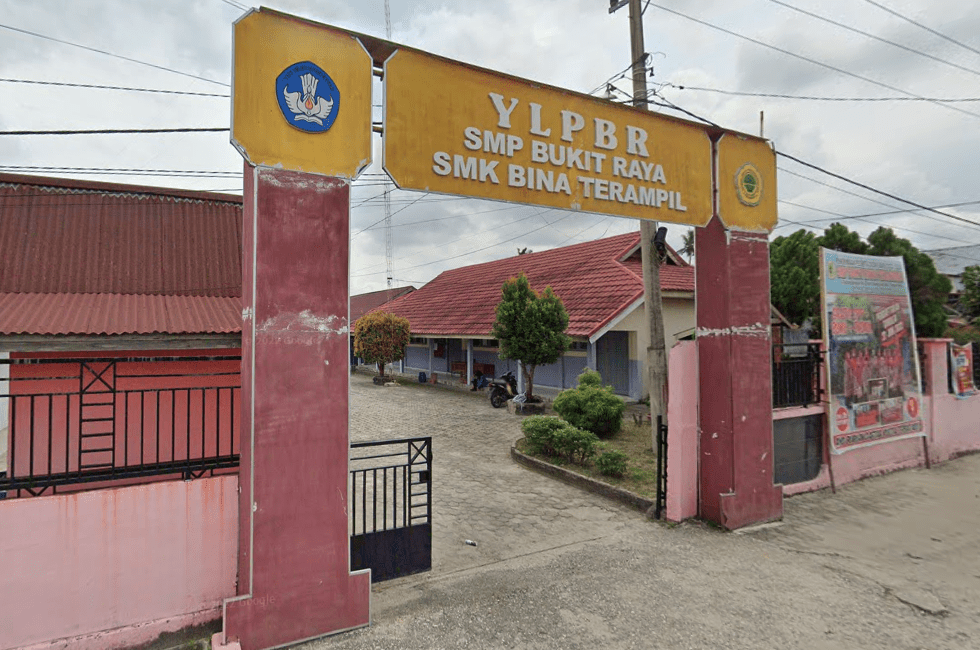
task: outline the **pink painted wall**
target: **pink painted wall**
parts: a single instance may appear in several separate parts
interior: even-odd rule
[[[948,359],[947,345],[951,339],[919,339],[923,346],[923,380],[924,388],[922,412],[931,462],[941,462],[967,452],[980,450],[980,394],[959,400],[948,391],[947,369]],[[918,437],[879,444],[852,450],[840,455],[827,456],[818,476],[811,481],[784,486],[783,493],[789,495],[822,489],[831,486],[831,472],[834,484],[838,486],[867,477],[906,468],[926,466],[923,438]],[[785,409],[774,412],[774,418],[801,416],[812,409]]]
[[[666,518],[671,521],[680,521],[698,515],[698,412],[697,393],[698,381],[697,344],[693,341],[681,341],[672,347],[669,354],[668,445],[667,455],[668,477],[667,485]]]
[[[0,650],[28,647],[117,648],[147,642],[147,630],[165,631],[219,617],[222,600],[235,594],[238,520],[237,476],[225,476],[185,482],[175,481],[79,493],[0,501],[0,617]],[[92,636],[110,629],[109,635]]]
[[[116,364],[115,427],[114,451],[86,455],[86,462],[113,462],[120,467],[240,453],[240,378],[239,373],[239,361],[170,362],[125,362]],[[11,381],[12,422],[7,443],[12,477],[77,471],[79,463],[79,363],[11,366]],[[67,353],[71,358],[126,356],[233,356],[241,354],[239,349],[222,350],[146,351],[120,353],[88,352]],[[110,405],[87,408],[86,417],[108,417],[113,414]],[[12,354],[16,358],[62,358],[66,353]],[[87,432],[109,430],[110,423],[85,423]],[[110,447],[109,438],[86,440],[85,446]],[[95,489],[107,483],[91,483],[74,489]],[[32,377],[75,377],[71,379],[26,380]],[[161,480],[152,478],[128,480],[125,484]],[[151,391],[161,388],[189,389],[161,393]],[[68,395],[43,396],[38,393],[76,393]],[[106,399],[90,392],[86,400]],[[83,371],[87,383],[94,378],[89,371]],[[202,375],[212,376],[167,377],[162,375]],[[58,492],[71,491],[71,487],[59,487]],[[127,378],[123,375],[159,375]],[[49,454],[48,430],[52,432]],[[31,449],[32,428],[34,432],[34,445]],[[108,364],[95,364],[99,369]]]
[[[682,341],[670,351],[670,378],[668,463],[667,519],[677,521],[698,515],[698,434],[696,397],[698,393],[697,352],[692,343]],[[947,339],[923,339],[924,391],[922,409],[931,462],[941,462],[969,452],[980,451],[980,394],[960,400],[948,392],[947,373]],[[831,461],[835,485],[841,485],[867,477],[906,468],[925,466],[923,438],[912,438],[855,449],[830,458],[825,449],[824,462],[817,477],[811,481],[783,486],[783,494],[787,496],[831,487]],[[774,420],[825,413],[825,404],[772,411]]]

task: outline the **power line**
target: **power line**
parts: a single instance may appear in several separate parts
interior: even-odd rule
[[[352,239],[365,231],[382,222],[387,220],[390,221],[390,217],[410,207],[429,194],[430,193],[426,192],[407,205],[401,208],[393,213],[387,214],[380,220],[361,230],[351,236]]]
[[[962,222],[975,227],[980,227],[980,223],[938,210],[875,188],[860,182],[830,171],[791,155],[775,150],[776,155],[786,158],[840,180],[894,200],[910,205],[922,210],[934,213],[952,220]],[[668,108],[674,108],[687,114],[697,119],[717,127],[720,126],[694,113],[673,104],[666,100],[669,105]],[[784,172],[800,176],[821,184],[826,184],[790,171],[783,168],[779,168]],[[858,195],[854,195],[869,201],[880,203],[882,202]],[[846,190],[827,185],[841,192],[854,194]]]
[[[906,51],[932,60],[961,70],[976,75],[980,76],[980,72],[915,49],[877,36],[868,32],[855,28],[845,24],[789,4],[780,0],[769,0],[771,2],[811,17],[847,30]]]
[[[837,218],[825,219],[820,219],[808,221],[807,225],[817,222],[828,221],[832,220],[837,222],[854,219],[881,227],[887,227],[891,229],[907,232],[928,237],[958,242],[962,242],[962,238],[955,238],[937,234],[925,232],[901,226],[893,225],[889,225],[860,216],[849,216],[823,209],[796,203],[784,200],[778,202],[797,207],[827,214],[835,215]]]
[[[66,130],[22,130],[0,131],[0,136],[37,136],[60,135],[64,136],[75,135],[135,134],[185,133],[192,132],[230,132],[230,127],[186,127],[184,128],[148,128],[126,129],[100,129]]]
[[[781,152],[777,150],[776,155],[792,160],[797,163],[816,170],[843,181],[875,193],[906,204],[914,206],[920,209],[934,213],[944,217],[969,224],[976,227],[980,227],[979,223],[938,210],[875,188],[860,182],[830,171],[811,163],[802,160],[792,155]]]
[[[499,230],[520,222],[526,221],[546,212],[554,210],[554,208],[548,208],[547,210],[536,212],[502,224],[496,224],[492,227],[477,231],[447,242],[441,242],[440,245],[444,247],[459,242],[481,235],[488,232]],[[362,271],[376,268],[382,264],[374,264],[358,269]],[[520,208],[531,209],[531,206],[521,205],[516,207]],[[417,253],[420,255],[424,253]]]
[[[669,8],[651,2],[651,6],[666,12],[719,31],[756,44],[833,71],[912,97],[922,97],[908,91],[837,67],[790,51],[733,31]],[[969,111],[944,103],[932,101],[935,105],[974,117],[980,118],[980,114]],[[929,101],[929,98],[921,98],[925,101]]]
[[[163,66],[106,51],[34,32],[0,23],[0,28],[32,36],[54,42],[101,54],[115,58],[184,76],[219,85],[230,87],[230,84],[194,74],[184,72]]]
[[[0,165],[0,169],[8,171],[18,170],[33,171],[44,171],[48,172],[57,171],[77,173],[91,173],[96,174],[106,172],[131,172],[143,174],[154,174],[159,173],[168,174],[173,173],[241,176],[242,171],[198,170],[141,169],[125,168],[91,167],[34,166],[14,165]]]
[[[441,259],[405,268],[403,270],[410,270],[455,259],[487,250],[510,242],[553,225],[545,221],[545,225],[535,229],[521,233],[509,239],[471,251]],[[547,212],[554,210],[552,207],[531,215],[531,217],[538,216]],[[383,272],[375,272],[356,275],[350,277],[362,277],[372,275],[376,275]],[[565,215],[552,223],[556,223],[567,218],[572,215]]]
[[[249,9],[237,2],[233,2],[232,0],[222,0],[220,1],[232,7],[246,12]]]
[[[763,97],[771,98],[839,102],[875,102],[898,101],[919,101],[953,103],[960,102],[980,102],[980,97],[972,98],[938,98],[916,97],[842,97],[808,96],[773,93],[750,92],[734,91],[703,87],[668,83],[662,86],[683,90],[689,90],[709,92],[734,96]],[[656,89],[652,89],[650,93],[656,93]]]
[[[6,78],[0,78],[0,82],[52,86],[68,87],[90,89],[99,89],[123,91],[183,95],[222,98],[229,98],[230,94],[224,94],[158,89],[114,86],[109,85],[57,82],[34,80]]]
[[[980,50],[972,47],[954,39],[944,34],[926,26],[891,9],[879,3],[872,0],[864,0],[868,3],[907,22],[961,47],[977,54],[980,54]]]

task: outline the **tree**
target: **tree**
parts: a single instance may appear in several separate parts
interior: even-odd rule
[[[944,307],[952,289],[951,281],[937,271],[931,258],[914,247],[908,240],[897,237],[890,228],[880,227],[868,236],[869,254],[883,256],[903,256],[904,263],[911,300],[917,335],[923,337],[942,337],[947,329],[947,315]]]
[[[695,234],[693,227],[684,233],[682,241],[682,247],[679,252],[687,257],[689,262],[693,258],[695,251],[695,246],[694,242]]]
[[[961,279],[963,287],[959,303],[959,307],[965,317],[971,322],[980,317],[980,266],[969,266],[964,269]]]
[[[410,324],[408,319],[386,312],[373,312],[363,316],[356,321],[354,331],[354,353],[369,363],[377,364],[379,376],[383,377],[385,364],[404,359],[405,349],[410,339]]]
[[[851,231],[845,226],[839,223],[833,223],[830,227],[825,230],[823,235],[819,239],[819,245],[825,248],[847,253],[860,254],[868,254],[869,248],[868,244],[862,241],[859,233]]]
[[[569,347],[572,340],[564,333],[568,326],[568,316],[560,299],[547,287],[540,293],[533,290],[524,273],[508,280],[502,286],[502,298],[496,307],[496,319],[491,331],[491,336],[499,340],[501,358],[521,361],[526,384],[526,396],[528,401],[533,400],[533,378],[536,365],[555,363]]]
[[[771,299],[774,306],[794,323],[801,323],[810,317],[816,323],[820,323],[819,247],[850,253],[883,256],[903,256],[917,335],[925,337],[943,337],[947,324],[944,306],[952,287],[948,279],[937,272],[931,258],[919,251],[907,240],[897,237],[890,228],[881,227],[868,236],[867,242],[862,241],[859,234],[838,223],[834,223],[819,237],[808,231],[800,230],[787,237],[777,237],[770,246]]]
[[[801,229],[788,236],[777,237],[770,246],[771,302],[791,323],[800,324],[811,318],[814,323],[819,323],[820,288],[819,283],[819,239],[812,233]]]

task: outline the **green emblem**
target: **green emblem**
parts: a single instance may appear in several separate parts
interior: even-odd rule
[[[757,206],[761,201],[763,193],[762,177],[757,168],[750,163],[745,163],[737,172],[734,178],[737,195],[742,204],[752,207]]]

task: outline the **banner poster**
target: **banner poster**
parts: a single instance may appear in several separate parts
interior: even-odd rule
[[[973,381],[973,357],[971,344],[961,345],[949,343],[949,356],[951,376],[951,382],[953,391],[958,398],[964,398],[978,393]]]
[[[856,255],[821,248],[822,304],[824,308],[824,338],[827,368],[831,451],[836,454],[857,448],[894,440],[925,435],[920,409],[922,402],[917,350],[910,299],[902,258]]]

